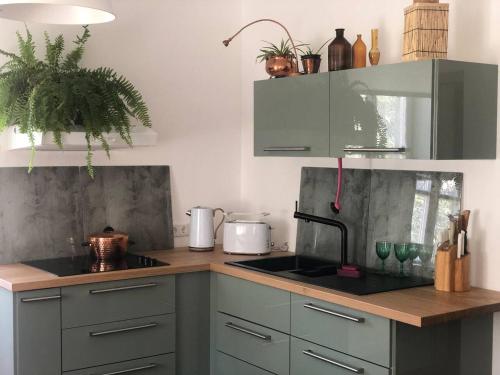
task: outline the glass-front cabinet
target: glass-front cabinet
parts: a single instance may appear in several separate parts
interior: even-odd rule
[[[430,60],[419,62],[405,63],[342,71],[333,73],[330,78],[330,93],[331,157],[358,157],[424,159],[494,159],[496,154],[497,84],[497,66],[444,60]]]
[[[428,62],[388,65],[372,68],[346,70],[332,74],[330,82],[331,98],[331,126],[333,130],[331,136],[331,157],[388,157],[422,159],[432,158],[431,141],[432,105],[432,84],[433,80],[432,61]]]
[[[445,60],[424,61],[394,64],[296,77],[255,82],[255,156],[320,156],[362,158],[437,159],[496,159],[498,66],[493,65]]]

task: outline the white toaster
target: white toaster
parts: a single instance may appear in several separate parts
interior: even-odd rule
[[[271,228],[269,224],[259,221],[236,220],[225,221],[224,225],[223,248],[225,253],[247,255],[258,255],[269,254],[271,251]]]

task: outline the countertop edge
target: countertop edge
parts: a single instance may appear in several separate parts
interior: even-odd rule
[[[209,271],[219,273],[283,290],[300,295],[339,305],[416,327],[425,327],[482,314],[494,313],[500,311],[500,292],[477,288],[472,291],[458,294],[436,292],[433,287],[424,287],[381,293],[365,296],[358,296],[317,286],[291,280],[268,274],[232,266],[224,263],[229,260],[240,259],[229,256],[217,250],[211,254],[190,253],[185,249],[175,249],[164,252],[151,252],[146,255],[160,257],[162,261],[171,262],[169,266],[109,272],[97,274],[60,277],[20,264],[4,266],[4,273],[0,280],[0,288],[13,293],[121,280]],[[285,256],[289,253],[283,253],[272,256]]]

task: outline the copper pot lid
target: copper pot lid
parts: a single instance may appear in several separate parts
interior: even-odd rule
[[[95,233],[88,236],[94,238],[104,238],[104,239],[120,237],[128,237],[128,234],[123,232],[117,231],[115,231],[112,227],[108,226],[109,227],[104,228],[103,232],[99,233]]]

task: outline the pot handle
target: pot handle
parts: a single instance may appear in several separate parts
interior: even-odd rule
[[[222,218],[220,222],[216,227],[214,233],[214,241],[217,237],[217,233],[219,229],[225,220],[225,211],[221,208],[217,208],[215,209],[214,210],[214,216],[217,211],[220,211],[222,214]]]

